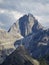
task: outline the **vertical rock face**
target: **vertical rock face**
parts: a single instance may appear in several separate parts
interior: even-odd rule
[[[34,26],[35,22],[35,17],[34,19],[33,15],[29,14],[27,15],[26,15],[19,19],[19,26],[21,34],[22,35],[25,37],[26,36],[30,34],[31,32],[32,34],[32,27]]]
[[[27,14],[29,15],[25,15],[19,19],[19,20],[15,22],[9,30],[9,32],[12,32],[10,33],[15,32],[13,33],[19,32],[22,36],[26,37],[25,36],[31,33],[33,32],[31,31],[36,32],[40,29],[42,28],[42,27],[35,18],[32,14]]]

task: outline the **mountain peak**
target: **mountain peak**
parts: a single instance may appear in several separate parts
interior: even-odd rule
[[[29,13],[27,14],[26,14],[22,17],[20,19],[24,17],[25,19],[25,17],[30,18],[28,17],[36,18],[32,15],[34,14]]]
[[[28,16],[33,17],[34,17],[33,14],[29,13],[28,12]]]
[[[25,37],[27,35],[31,33],[32,33],[32,30],[33,32],[36,28],[36,32],[40,27],[41,29],[41,24],[37,22],[39,21],[37,20],[36,19],[30,12],[29,14],[27,14],[22,17],[17,21],[16,20],[15,24],[11,25],[13,26],[11,27],[9,32],[17,32],[21,34],[21,35]]]

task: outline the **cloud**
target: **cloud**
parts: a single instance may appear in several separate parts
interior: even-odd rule
[[[16,20],[20,18],[22,15],[22,14],[16,11],[14,11],[2,10],[0,8],[0,26],[1,28],[5,28],[7,31],[11,25],[15,22],[16,22]],[[3,24],[4,24],[4,25],[3,26]]]
[[[1,26],[6,29],[7,29],[18,19],[22,16],[24,15],[22,14],[31,13],[39,20],[40,24],[41,22],[44,26],[48,27],[49,23],[49,0],[0,0],[0,20],[4,25],[5,26]],[[47,26],[47,24],[48,24],[48,25]]]
[[[4,26],[4,25],[0,20],[0,26]]]
[[[10,11],[10,10],[15,11],[17,11],[23,13],[30,13],[31,12],[33,14],[38,16],[39,15],[48,15],[49,13],[49,0],[44,0],[46,1],[42,0],[2,0],[2,3],[0,3],[0,9],[6,9]]]

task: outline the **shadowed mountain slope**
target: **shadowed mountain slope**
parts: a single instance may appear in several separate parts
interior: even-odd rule
[[[1,65],[39,65],[39,62],[31,57],[23,46],[19,46],[13,53],[9,55],[6,59]]]
[[[32,34],[32,33],[24,38],[20,40],[17,40],[14,45],[15,45],[16,49],[17,47],[17,46],[21,45],[25,45],[24,46],[29,52],[33,57],[38,58],[43,57],[48,54],[49,54],[49,30],[41,30],[36,33]]]

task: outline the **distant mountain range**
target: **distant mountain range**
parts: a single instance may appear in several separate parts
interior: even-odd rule
[[[33,15],[29,13],[28,15],[25,15],[18,20],[12,25],[8,31],[9,32],[3,31],[5,30],[0,30],[0,63],[4,62],[3,63],[2,65],[17,65],[15,64],[20,65],[38,65],[33,63],[35,62],[32,63],[32,62],[34,58],[37,59],[36,61],[39,62],[37,60],[39,60],[41,58],[45,58],[46,62],[49,64],[48,62],[49,60],[47,56],[49,56],[49,29],[45,29],[38,21],[37,19],[36,21],[36,19]],[[26,58],[26,52],[28,52],[28,53],[27,57],[29,58]],[[24,49],[28,50],[26,51],[22,50]],[[28,59],[30,60],[27,59],[30,58],[31,57],[32,60]],[[21,56],[22,54],[22,58],[20,61]],[[20,49],[20,46],[23,46],[23,48],[21,47]],[[25,63],[27,64],[24,64]]]

